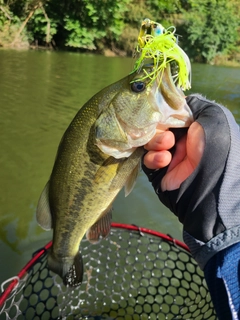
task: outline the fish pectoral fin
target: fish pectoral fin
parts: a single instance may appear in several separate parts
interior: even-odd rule
[[[111,228],[112,211],[112,207],[110,206],[102,215],[99,220],[96,221],[88,230],[86,234],[86,238],[87,238],[89,242],[95,244],[99,242],[100,238],[100,237],[105,238],[107,237],[110,232]]]
[[[129,177],[126,182],[125,187],[125,197],[126,197],[130,194],[134,187],[136,182],[136,180],[140,171],[141,164],[140,160],[139,162],[132,172],[129,176]]]
[[[45,230],[51,230],[52,226],[52,218],[49,203],[49,180],[48,182],[43,190],[38,202],[36,213],[36,218],[39,225]]]
[[[116,174],[118,164],[123,160],[118,160],[112,157],[108,157],[98,169],[96,173],[95,172],[94,183],[99,184],[107,184]]]
[[[125,187],[125,196],[129,195],[133,188],[139,172],[141,163],[141,158],[145,152],[143,148],[139,147],[133,152],[131,156],[127,158],[121,163],[119,165],[118,171],[111,183],[109,190],[110,191],[121,189],[124,185]]]

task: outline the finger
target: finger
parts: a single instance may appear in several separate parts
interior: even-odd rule
[[[166,131],[162,132],[158,131],[155,135],[144,147],[145,149],[149,151],[154,150],[154,151],[167,150],[173,147],[175,140],[174,134],[170,131]]]
[[[176,144],[176,146],[175,150],[174,155],[168,169],[168,171],[170,171],[174,168],[181,162],[183,161],[186,156],[186,146],[187,136],[183,136]]]
[[[193,168],[193,170],[197,167],[202,157],[204,151],[205,145],[205,135],[204,131],[202,127],[198,122],[194,122],[189,128],[188,132],[187,145],[187,151],[188,159],[190,162]]]
[[[199,123],[195,122],[189,127],[186,143],[181,143],[185,141],[183,139],[177,143],[176,152],[166,174],[163,178],[161,182],[161,187],[162,191],[178,189],[182,183],[184,181],[192,174],[199,164],[203,154],[205,145],[205,136],[204,131],[202,127]]]
[[[143,162],[146,167],[150,169],[158,169],[162,168],[166,166],[171,162],[172,156],[170,152],[166,150],[162,150],[164,151],[149,151],[144,157]]]

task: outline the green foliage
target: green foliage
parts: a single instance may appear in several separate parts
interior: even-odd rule
[[[20,28],[21,22],[18,16],[14,15],[9,9],[9,7],[5,5],[3,1],[1,1],[0,4],[0,47],[3,46],[3,47],[8,46],[15,40],[15,36],[19,28]],[[21,47],[25,47],[28,45],[27,40],[27,34],[25,29],[21,35],[21,39],[16,39],[16,46]]]
[[[180,12],[181,6],[180,0],[160,0],[162,1],[156,0],[146,0],[146,6],[150,8],[151,13],[153,14],[155,18],[154,18],[156,21],[157,17],[165,18],[163,17],[169,17],[170,14],[175,14]]]
[[[199,59],[207,62],[212,63],[217,55],[221,54],[225,54],[236,47],[236,43],[238,38],[237,28],[239,27],[239,20],[231,3],[231,2],[224,0],[214,0],[210,1],[206,0],[200,0],[198,1],[190,0],[189,3],[192,7],[187,11],[183,11],[185,19],[185,25],[186,39],[189,43],[187,45],[185,40],[185,44],[189,55],[194,58],[199,57]]]
[[[29,36],[29,40],[34,41],[32,40],[37,40],[44,43],[49,43],[57,32],[57,22],[52,19],[51,20],[46,16],[45,9],[43,12],[42,6],[34,11],[34,13],[29,23],[28,24],[28,28],[27,28]]]
[[[105,0],[101,1],[89,0],[82,0],[78,7],[79,10],[69,10],[68,14],[63,18],[64,29],[68,31],[66,35],[65,44],[68,46],[82,48],[91,50],[98,48],[98,40],[102,39],[105,42],[111,43],[112,39],[117,39],[122,32],[124,26],[123,17],[126,10],[126,5],[130,0]],[[79,2],[75,1],[75,5]]]
[[[91,28],[91,30],[90,30],[86,27],[82,26],[80,20],[77,20],[68,16],[67,15],[64,19],[65,25],[64,23],[64,28],[68,31],[69,31],[67,36],[66,39],[65,45],[68,46],[75,48],[82,48],[91,50],[96,49],[95,43],[95,40],[105,36],[105,32],[101,31],[96,28]]]
[[[12,20],[13,18],[13,16],[10,10],[9,10],[8,6],[4,5],[3,0],[0,0],[0,30],[1,30],[6,22]]]

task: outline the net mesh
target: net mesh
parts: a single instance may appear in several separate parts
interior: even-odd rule
[[[17,286],[8,297],[0,309],[0,319],[78,319],[124,319],[129,320],[160,319],[209,319],[214,320],[216,317],[207,287],[202,272],[188,252],[173,242],[166,241],[160,237],[132,230],[113,228],[108,238],[92,246],[87,240],[83,240],[80,248],[85,265],[84,280],[81,286],[76,288],[64,287],[61,279],[47,268],[47,249],[27,272]]]

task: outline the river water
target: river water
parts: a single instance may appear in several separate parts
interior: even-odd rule
[[[111,57],[107,58],[102,56],[60,52],[20,51],[0,50],[0,190],[0,258],[1,264],[0,283],[17,274],[22,267],[29,261],[33,252],[46,244],[51,238],[51,232],[44,231],[36,224],[35,213],[36,207],[39,196],[50,174],[59,142],[64,131],[80,107],[94,94],[105,86],[123,77],[133,69],[133,60],[129,58]],[[181,240],[181,227],[175,216],[168,211],[158,200],[145,176],[142,172],[133,191],[126,199],[121,191],[114,204],[113,221],[138,225],[166,233]],[[192,92],[198,92],[227,106],[233,113],[238,123],[240,123],[240,68],[233,68],[194,64],[192,75]]]

